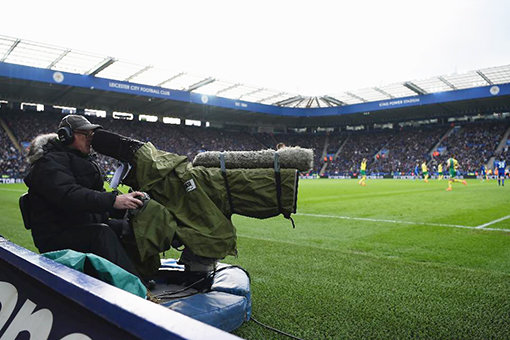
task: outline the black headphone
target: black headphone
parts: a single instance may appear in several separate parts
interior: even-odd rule
[[[64,122],[69,126],[64,126],[60,127],[57,131],[58,138],[61,143],[65,145],[69,145],[73,143],[74,139],[74,134],[71,125],[68,121],[68,117],[65,117],[63,121]]]

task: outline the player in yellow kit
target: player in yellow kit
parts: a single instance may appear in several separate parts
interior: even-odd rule
[[[458,162],[453,156],[447,160],[446,164],[450,174],[450,177],[448,181],[448,186],[447,191],[451,191],[452,189],[452,183],[456,182],[461,183],[465,185],[467,185],[467,181],[463,180],[462,181],[456,178],[455,179],[458,166]]]
[[[442,163],[439,163],[439,164],[437,168],[438,172],[438,180],[442,180],[444,178],[443,171],[443,167]]]
[[[366,186],[366,172],[367,160],[368,159],[364,158],[363,159],[360,166],[360,174],[361,178],[358,183],[362,186]]]
[[[425,160],[421,165],[423,178],[425,183],[429,183],[428,182],[429,175],[427,165]]]

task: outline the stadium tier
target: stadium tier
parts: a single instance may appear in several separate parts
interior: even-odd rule
[[[508,154],[508,121],[510,109],[510,65],[481,69],[461,74],[438,76],[430,79],[405,81],[389,85],[350,91],[342,94],[313,97],[249,88],[241,84],[225,84],[213,77],[178,85],[173,80],[183,78],[184,73],[159,75],[159,80],[140,76],[152,68],[141,65],[136,73],[132,68],[119,75],[109,70],[120,70],[129,63],[112,57],[85,58],[80,52],[8,37],[0,37],[4,55],[0,65],[0,105],[3,122],[0,138],[3,148],[0,169],[4,177],[22,177],[26,170],[23,153],[28,144],[38,133],[54,132],[63,114],[74,113],[107,118],[90,118],[106,128],[143,141],[150,141],[160,149],[187,156],[191,160],[200,151],[255,150],[276,147],[277,143],[314,149],[314,174],[322,176],[356,176],[363,158],[367,158],[367,173],[384,176],[412,174],[417,163],[427,162],[431,170],[447,159],[452,152],[460,159],[462,173],[473,173],[483,164],[489,168],[494,157]],[[112,172],[115,165],[111,159],[101,156],[98,160],[107,173]],[[53,61],[47,67],[39,65],[43,54]],[[179,120],[179,125],[163,124],[165,118]],[[204,91],[212,85],[219,86],[215,92]],[[25,49],[27,45],[39,46],[37,50]],[[133,120],[113,119],[126,116]],[[186,126],[194,121],[199,127]],[[149,124],[149,117],[158,121]]]
[[[226,129],[206,128],[114,119],[89,117],[91,121],[124,135],[144,141],[149,141],[162,150],[188,156],[191,161],[200,151],[220,151],[274,149],[277,143],[314,149],[314,166],[313,173],[321,176],[336,175],[355,176],[359,170],[359,164],[364,157],[368,160],[367,173],[384,176],[391,175],[411,175],[417,163],[427,161],[431,169],[448,159],[452,151],[461,162],[461,170],[464,174],[476,172],[482,164],[491,168],[490,160],[495,156],[508,154],[507,140],[510,122],[506,119],[495,119],[488,121],[477,121],[443,125],[439,124],[434,125],[365,131],[359,131],[284,133],[261,133],[245,131],[233,131]],[[24,158],[24,150],[35,136],[44,133],[54,132],[63,115],[58,113],[28,112],[6,109],[1,109],[0,114],[3,128],[0,132],[0,141],[3,149],[0,167],[3,177],[22,178],[27,168]],[[117,163],[113,159],[103,156],[98,156],[99,163],[106,173],[112,173]]]

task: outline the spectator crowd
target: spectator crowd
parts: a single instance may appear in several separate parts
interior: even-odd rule
[[[476,171],[492,157],[497,155],[496,150],[509,124],[505,121],[493,121],[475,122],[457,126],[447,126],[443,125],[420,127],[353,132],[311,133],[254,133],[246,131],[232,131],[225,129],[207,128],[108,118],[86,117],[92,122],[123,135],[143,141],[150,141],[159,149],[187,156],[191,160],[201,151],[219,151],[275,149],[277,143],[314,149],[314,165],[313,172],[334,175],[356,175],[363,157],[368,160],[367,173],[378,174],[411,174],[417,163],[428,162],[431,169],[448,158],[453,153],[460,163],[463,171],[467,172]],[[55,132],[63,114],[40,112],[9,111],[3,110],[0,116],[12,133],[13,141],[4,129],[0,129],[0,143],[2,154],[0,161],[0,170],[3,176],[18,178],[23,177],[28,167],[23,152],[19,152],[14,143],[26,148],[32,139],[39,134]],[[98,156],[97,161],[106,173],[112,173],[117,162],[109,157]],[[503,157],[509,155],[508,146],[502,152]]]

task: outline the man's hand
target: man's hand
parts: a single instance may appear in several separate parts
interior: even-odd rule
[[[140,207],[143,206],[143,202],[135,197],[142,196],[143,196],[143,193],[136,191],[130,193],[119,195],[116,198],[113,207],[116,209],[135,209]]]

